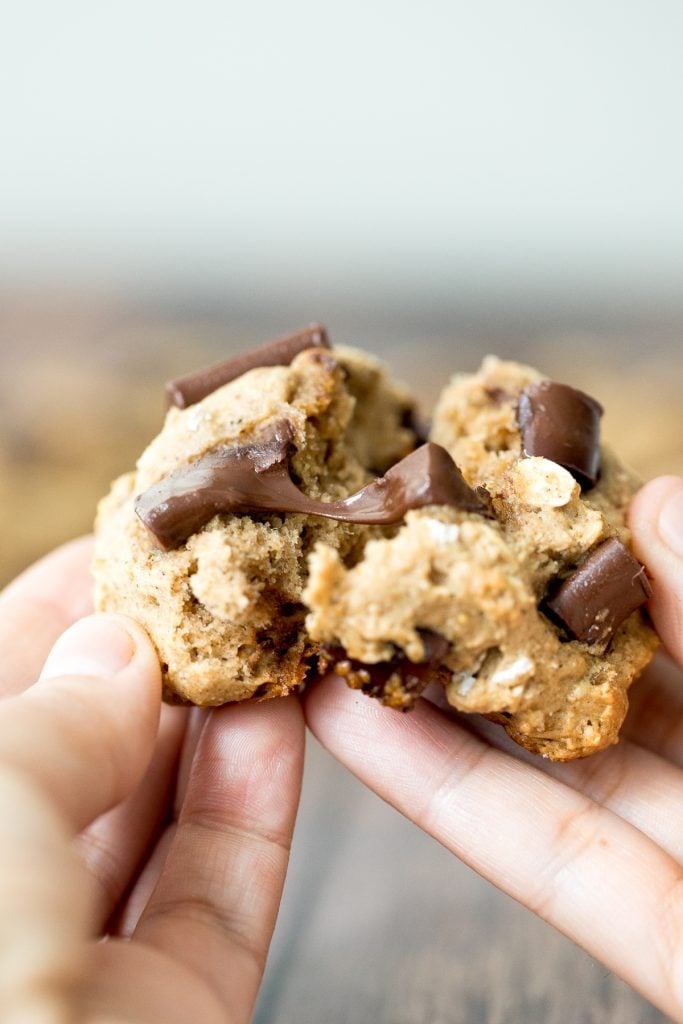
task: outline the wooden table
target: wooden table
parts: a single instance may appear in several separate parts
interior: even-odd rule
[[[284,902],[256,1016],[257,1024],[497,1024],[503,1022],[546,1024],[647,1024],[666,1018],[563,937],[474,874],[361,786],[310,740],[305,785]],[[3,372],[0,383],[0,583],[59,541],[89,529],[95,503],[114,474],[126,470],[161,423],[163,380],[314,318],[316,310],[282,324],[253,317],[242,330],[228,317],[172,316],[159,310],[133,310],[98,297],[78,296],[66,300],[34,296],[2,303],[0,338]],[[533,361],[547,373],[593,392],[606,405],[605,433],[644,476],[683,471],[681,392],[683,353],[680,330],[582,333],[549,329],[535,341],[499,326],[492,336],[429,324],[420,333],[377,319],[363,335],[352,330],[352,319],[340,317],[332,338],[348,343],[363,342],[390,359],[398,375],[419,382],[427,404],[454,368],[472,369],[487,350]]]

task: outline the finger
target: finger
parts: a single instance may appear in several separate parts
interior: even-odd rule
[[[134,936],[179,958],[218,992],[229,1014],[237,1020],[250,1020],[281,895],[300,787],[303,757],[303,718],[296,698],[282,698],[258,704],[246,702],[213,711],[199,741],[176,834],[162,875]]]
[[[655,754],[627,740],[623,740],[615,747],[586,759],[563,765],[545,763],[542,768],[555,778],[581,792],[597,804],[608,809],[641,831],[679,863],[683,865],[683,835],[677,824],[683,819],[683,774],[679,768]]]
[[[660,651],[641,678],[629,691],[629,710],[622,729],[622,734],[678,766],[683,768],[683,670],[672,661],[665,652]]]
[[[574,790],[501,752],[460,727],[426,701],[419,702],[412,715],[399,715],[355,694],[337,680],[327,679],[308,694],[305,708],[309,725],[320,741],[358,777],[481,874],[572,938],[668,1012],[680,1009],[683,992],[676,991],[675,969],[683,917],[682,889],[683,873],[675,861],[635,828]]]
[[[154,649],[141,627],[121,616],[101,615],[88,617],[76,623],[60,638],[47,659],[41,683],[20,696],[7,699],[0,707],[0,764],[6,769],[20,772],[36,788],[46,795],[75,833],[125,798],[138,784],[147,767],[157,731],[160,705],[160,670]]]
[[[99,817],[77,837],[76,848],[94,880],[96,887],[96,925],[98,932],[103,930],[116,911],[125,894],[134,882],[170,815],[178,761],[187,715],[186,708],[164,706],[161,711],[159,731],[151,763],[140,785],[127,799],[107,813]]]
[[[176,792],[174,798],[173,818],[177,821],[184,801],[195,755],[198,744],[211,712],[208,708],[195,707],[190,709],[187,727],[184,739],[178,770]]]
[[[121,907],[117,920],[113,922],[112,934],[126,938],[132,937],[158,883],[164,868],[168,854],[177,830],[177,822],[172,822],[162,831],[150,856],[139,876],[129,896]]]
[[[89,569],[92,552],[92,538],[85,537],[65,545],[36,563],[7,587],[0,595],[0,649],[3,653],[0,669],[0,696],[18,693],[33,683],[38,676],[49,650],[63,631],[75,621],[92,611],[92,581]]]
[[[683,817],[683,774],[677,765],[636,743],[622,738],[619,744],[589,757],[566,763],[555,763],[531,753],[512,741],[501,727],[477,715],[464,716],[437,703],[441,710],[457,724],[495,748],[589,797],[594,803],[613,812],[649,837],[679,863],[683,865],[683,835],[677,824]]]
[[[130,1021],[139,1024],[186,1024],[196,1022],[203,1024],[234,1024],[227,1017],[217,995],[182,960],[174,960],[155,949],[137,943],[114,940],[97,944],[90,950],[88,982],[79,993],[79,1020],[101,1024],[123,1024]],[[43,1024],[44,1018],[36,1017],[29,1022]]]
[[[74,980],[85,972],[84,952],[90,928],[90,889],[87,876],[73,851],[61,816],[42,792],[30,784],[24,776],[0,764],[0,1003],[2,1020],[60,1022],[71,1018],[66,1008],[72,1001]]]
[[[649,607],[657,629],[665,645],[679,664],[683,664],[683,478],[667,476],[656,479],[645,485],[633,500],[629,513],[629,524],[633,534],[633,542],[636,555],[645,565],[652,582],[653,594]]]
[[[166,862],[167,855],[177,828],[177,823],[185,797],[197,746],[211,712],[208,708],[193,707],[189,711],[178,767],[171,820],[157,839],[156,845],[128,897],[115,923],[115,934],[127,937],[132,936],[158,882]]]
[[[185,796],[197,745],[211,712],[208,708],[193,707],[189,711],[178,766],[170,821],[157,838],[156,844],[129,894],[112,924],[113,934],[129,937],[133,934],[143,912],[158,882],[165,865],[167,855],[177,828],[177,822]]]
[[[461,728],[467,730],[496,748],[588,796],[595,803],[610,810],[640,830],[683,865],[683,835],[677,824],[683,817],[683,773],[675,758],[669,759],[666,753],[640,744],[634,737],[655,739],[656,731],[663,731],[663,720],[658,713],[650,731],[646,722],[644,731],[635,724],[631,730],[634,741],[621,736],[618,744],[589,757],[561,764],[534,755],[511,740],[500,726],[478,715],[462,715],[448,705],[442,687],[437,685],[427,691],[428,699]],[[671,745],[673,753],[681,759],[674,732],[670,730],[666,738]],[[683,734],[683,720],[679,720],[677,731],[679,736]],[[671,726],[671,714],[666,721]]]
[[[124,797],[145,769],[156,731],[160,687],[159,670],[149,641],[138,627],[122,618],[95,617],[77,623],[60,639],[48,658],[43,681],[23,696],[8,698],[0,707],[0,1004],[12,1020],[65,1020],[75,981],[85,973],[84,953],[91,923],[91,893],[87,874],[71,846],[70,835],[86,821]],[[89,675],[61,675],[87,671]]]

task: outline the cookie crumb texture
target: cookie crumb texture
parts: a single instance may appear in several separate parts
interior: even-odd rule
[[[97,608],[128,613],[149,630],[164,666],[167,699],[205,705],[285,694],[301,684],[318,654],[340,650],[351,660],[367,664],[426,661],[425,638],[436,635],[448,641],[448,651],[434,671],[454,709],[488,715],[525,748],[558,761],[584,756],[615,742],[626,711],[628,686],[650,659],[658,641],[639,610],[628,616],[608,643],[588,645],[573,638],[543,610],[549,592],[603,542],[615,536],[628,544],[624,512],[638,481],[603,446],[599,483],[584,492],[571,473],[553,461],[524,454],[516,412],[521,391],[542,377],[531,368],[489,357],[477,374],[454,377],[437,403],[430,439],[446,448],[472,488],[484,486],[491,498],[493,517],[439,505],[413,511],[396,527],[362,526],[297,514],[218,515],[177,550],[161,552],[133,511],[136,496],[182,465],[225,442],[248,442],[271,424],[285,420],[292,425],[295,451],[290,462],[294,479],[303,492],[326,501],[346,497],[414,449],[410,394],[389,380],[379,362],[353,349],[303,351],[290,365],[253,369],[186,410],[170,409],[165,426],[140,459],[136,472],[118,479],[98,512],[95,568]],[[382,697],[403,708],[418,696],[408,695],[394,674]]]
[[[160,552],[134,511],[135,498],[174,470],[226,442],[248,443],[274,423],[290,423],[295,451],[290,461],[293,476],[305,494],[328,501],[348,496],[415,448],[415,434],[405,425],[412,404],[407,392],[389,382],[379,362],[356,351],[337,347],[334,351],[309,348],[287,365],[253,369],[186,409],[170,408],[163,430],[141,456],[136,471],[119,478],[99,507],[96,525],[97,542],[94,566],[97,609],[124,612],[142,624],[156,645],[163,668],[166,700],[208,706],[249,698],[282,696],[301,684],[309,670],[309,660],[320,648],[307,634],[302,594],[306,579],[308,556],[318,542],[332,547],[347,564],[361,556],[365,540],[378,529],[295,514],[217,515],[181,548]]]

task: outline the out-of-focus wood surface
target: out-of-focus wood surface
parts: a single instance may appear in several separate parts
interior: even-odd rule
[[[128,469],[161,424],[164,410],[163,385],[165,379],[272,337],[291,327],[293,322],[249,320],[241,325],[234,320],[136,310],[96,297],[10,299],[0,296],[0,586],[34,558],[66,538],[90,530],[95,504],[113,476]],[[328,322],[332,340],[365,347],[387,359],[396,375],[408,380],[427,410],[452,371],[474,369],[487,352],[530,361],[546,373],[594,393],[605,405],[604,434],[646,479],[663,472],[683,471],[681,384],[683,376],[683,323],[679,332],[586,333],[551,331],[529,337],[517,326],[514,335],[499,327],[493,334],[430,326],[414,330],[397,325],[373,324],[364,332],[345,322]],[[306,312],[295,324],[323,315],[318,309]]]
[[[256,1016],[257,1024],[485,1024],[522,1021],[546,1024],[649,1024],[666,1018],[576,947],[467,869],[346,774],[311,739],[301,809],[283,907]],[[233,318],[164,314],[129,309],[98,297],[55,299],[5,301],[0,316],[0,584],[55,544],[90,528],[96,502],[113,476],[128,469],[162,422],[164,380],[325,315],[317,308],[293,322],[235,322]],[[419,392],[426,409],[453,370],[474,368],[487,351],[532,362],[549,375],[582,387],[605,405],[604,435],[646,479],[662,472],[683,472],[683,414],[680,397],[683,374],[683,331],[572,333],[556,330],[531,338],[499,329],[492,338],[476,331],[427,327],[418,332],[380,322],[363,334],[342,319],[328,323],[333,341],[362,345],[381,354]]]

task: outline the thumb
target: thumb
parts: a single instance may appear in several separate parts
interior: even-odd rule
[[[57,1022],[73,1018],[69,1012],[74,986],[85,970],[85,940],[92,926],[92,896],[85,868],[76,855],[70,838],[75,831],[126,796],[144,772],[153,748],[160,705],[160,672],[153,646],[139,626],[124,617],[103,615],[82,619],[63,634],[51,651],[39,682],[21,695],[0,702],[0,1003],[2,1020]]]
[[[65,632],[50,653],[39,682],[20,696],[12,697],[0,704],[0,767],[19,769],[45,794],[75,832],[128,795],[144,774],[153,750],[160,709],[161,685],[159,664],[150,640],[137,624],[123,616],[94,615],[80,620]]]
[[[649,607],[656,627],[666,647],[679,664],[683,664],[683,477],[665,476],[656,479],[645,485],[634,498],[629,511],[629,524],[632,531],[634,549],[637,556],[646,566],[653,588],[653,595]]]

